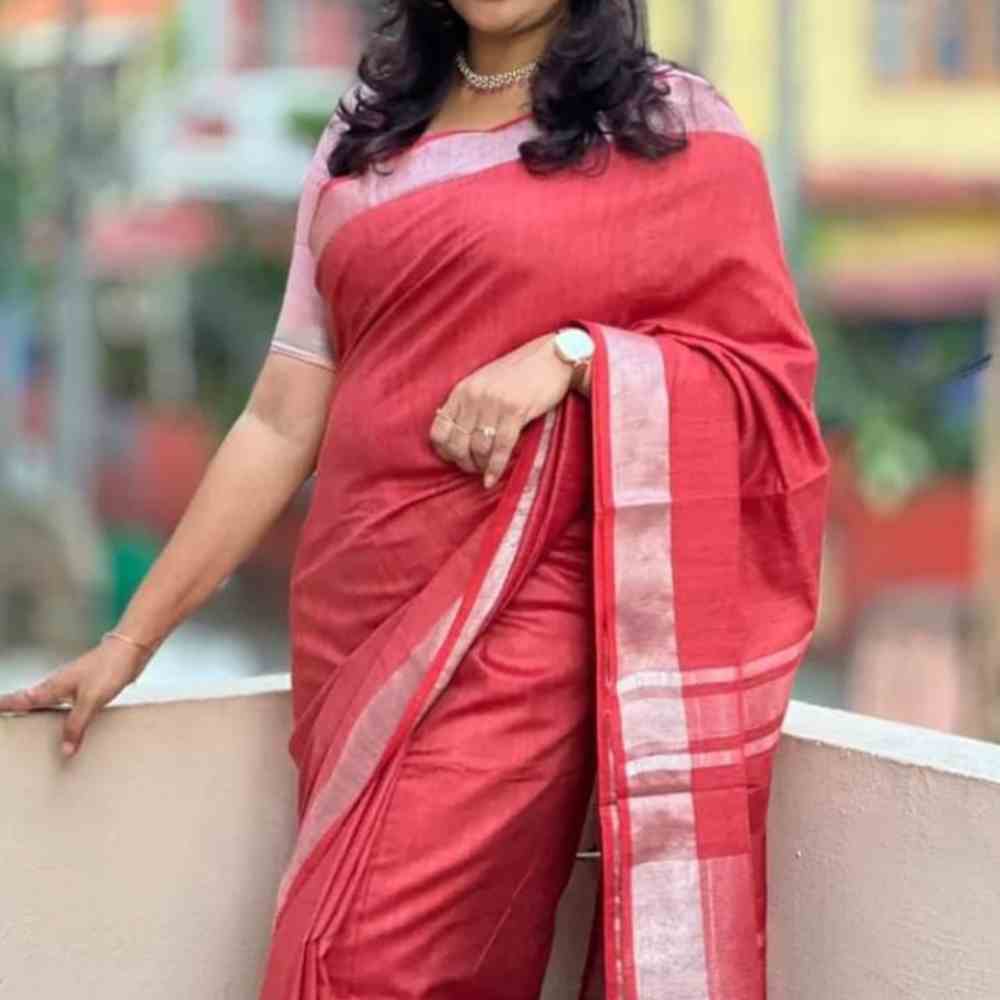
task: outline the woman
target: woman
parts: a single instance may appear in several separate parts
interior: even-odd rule
[[[118,626],[95,651],[0,707],[23,709],[72,698],[65,738],[75,750],[93,713],[133,678],[152,648],[240,562],[315,464],[317,482],[292,579],[294,757],[300,771],[298,840],[278,894],[263,1000],[484,999],[537,997],[549,954],[555,907],[569,876],[596,777],[603,891],[583,995],[639,1000],[755,1000],[765,995],[765,821],[772,760],[794,675],[813,630],[827,463],[811,405],[817,359],[789,278],[760,157],[728,104],[704,81],[646,52],[631,4],[607,0],[396,0],[319,147],[303,192],[287,296],[261,377],[179,528]]]

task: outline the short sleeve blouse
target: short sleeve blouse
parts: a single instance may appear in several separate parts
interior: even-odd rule
[[[339,134],[345,126],[336,115],[325,130],[316,148],[304,180],[298,205],[292,255],[282,305],[269,349],[333,370],[335,361],[327,324],[327,307],[315,284],[316,260],[310,247],[309,234],[322,191],[329,178],[327,160]]]

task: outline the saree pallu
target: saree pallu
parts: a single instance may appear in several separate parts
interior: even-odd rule
[[[351,969],[375,968],[380,957],[347,952],[372,897],[391,912],[391,884],[370,889],[372,860],[388,823],[404,828],[403,801],[419,827],[423,802],[469,783],[471,807],[500,818],[478,838],[474,810],[431,830],[437,877],[450,880],[472,853],[502,852],[505,810],[518,811],[520,852],[506,883],[502,864],[475,885],[499,915],[481,953],[518,911],[517,884],[527,878],[533,825],[547,858],[534,888],[540,945],[450,980],[430,947],[410,967],[386,968],[378,998],[510,998],[536,995],[551,938],[545,922],[569,875],[592,750],[601,851],[599,903],[581,997],[638,1000],[761,1000],[766,994],[766,819],[773,758],[794,680],[815,626],[828,464],[812,404],[817,357],[789,276],[761,156],[726,101],[699,77],[665,67],[673,113],[689,133],[687,150],[653,163],[610,149],[602,169],[530,176],[518,159],[518,146],[537,132],[527,115],[489,130],[429,134],[393,161],[391,173],[319,181],[300,213],[300,247],[315,278],[315,302],[282,312],[274,348],[336,368],[336,382],[310,510],[294,568],[291,597],[294,728],[289,747],[300,773],[298,838],[278,894],[263,1000],[377,1000]],[[571,322],[585,326],[597,343],[590,402],[574,395],[524,429],[509,470],[493,489],[437,458],[428,441],[433,414],[460,378],[533,338]],[[520,708],[508,684],[500,753],[415,779],[409,765],[421,744],[448,730],[448,700],[465,685],[503,686],[521,663],[547,664],[560,681],[541,680]],[[437,935],[463,936],[441,907],[427,908]],[[463,719],[465,752],[476,758],[475,709]],[[400,893],[399,928],[422,900]],[[490,733],[490,695],[480,690],[483,734]],[[336,125],[317,154],[319,164],[336,138]],[[523,777],[531,796],[514,799]],[[493,674],[475,673],[492,656]]]

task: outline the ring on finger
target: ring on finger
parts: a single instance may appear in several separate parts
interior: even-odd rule
[[[473,433],[459,424],[448,415],[440,407],[436,411],[437,416],[444,420],[463,433],[467,435]]]
[[[497,432],[496,428],[488,425],[484,426],[476,426],[475,430],[491,440],[496,436]]]

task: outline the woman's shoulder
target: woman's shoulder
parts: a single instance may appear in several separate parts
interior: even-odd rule
[[[313,173],[325,184],[330,178],[326,166],[335,147],[343,134],[347,132],[349,125],[344,113],[354,110],[363,91],[363,86],[360,81],[354,81],[343,91],[320,134],[314,150],[313,161]]]
[[[668,100],[672,108],[681,118],[688,133],[711,132],[721,132],[749,139],[749,133],[740,116],[728,98],[705,76],[671,61],[658,57],[655,67],[655,76],[668,85]]]

